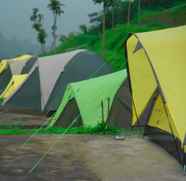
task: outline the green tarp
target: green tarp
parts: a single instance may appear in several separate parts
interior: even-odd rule
[[[109,111],[110,111],[112,103],[117,92],[126,78],[127,78],[127,72],[124,70],[114,73],[110,74],[96,78],[91,79],[75,83],[72,83],[68,85],[63,98],[59,107],[57,111],[50,119],[49,127],[53,127],[60,117],[66,106],[70,100],[75,99],[79,109],[83,124],[84,127],[93,127],[97,125],[99,123],[107,120]],[[74,120],[69,120],[70,123]],[[104,115],[103,117],[103,113],[104,111]],[[104,121],[103,119],[104,116]]]

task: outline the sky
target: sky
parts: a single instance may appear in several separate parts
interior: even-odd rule
[[[10,39],[15,38],[20,41],[27,40],[31,41],[32,43],[36,43],[36,35],[32,28],[31,22],[30,22],[29,18],[32,13],[32,9],[36,7],[40,9],[41,13],[45,14],[45,27],[48,32],[50,32],[50,28],[52,21],[52,15],[47,8],[48,0],[3,0],[0,7],[0,31],[5,37]],[[88,18],[88,14],[93,12],[97,12],[100,8],[99,6],[94,4],[91,0],[60,0],[65,5],[64,8],[65,13],[60,17],[59,22],[59,34],[67,34],[70,32],[78,31],[79,25],[84,24],[88,24],[89,20]]]

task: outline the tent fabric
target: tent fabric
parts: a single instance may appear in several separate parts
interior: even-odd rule
[[[7,62],[2,60],[1,62],[0,60],[0,75],[7,69],[8,65],[8,63]]]
[[[21,56],[11,59],[4,59],[0,61],[0,93],[1,95],[6,88],[13,76],[14,75],[18,75],[25,74],[29,73],[32,67],[37,59],[36,57],[29,55],[21,55]]]
[[[89,51],[81,51],[81,53],[77,53],[76,55],[72,57],[70,62],[66,66],[63,72],[64,73],[60,75],[55,84],[55,86],[50,96],[45,108],[45,112],[49,112],[51,110],[56,110],[59,105],[61,100],[58,98],[64,96],[64,91],[65,93],[66,86],[68,83],[80,81],[86,79],[92,78],[110,73],[112,72],[110,67],[105,63],[101,57],[94,53]]]
[[[186,95],[186,78],[185,80],[186,73],[185,71],[186,63],[185,59],[186,55],[185,47],[186,49],[186,26],[179,26],[181,27],[172,28],[161,30],[143,33],[138,33],[133,35],[128,39],[127,43],[128,63],[131,86],[132,96],[134,103],[132,124],[135,125],[138,121],[138,117],[142,114],[145,109],[148,102],[154,93],[158,88],[159,94],[153,108],[152,112],[149,117],[148,125],[157,128],[157,127],[168,132],[181,142],[181,148],[183,148],[185,143],[186,129],[186,113],[185,109]],[[139,46],[140,43],[141,49]]]
[[[88,127],[93,127],[102,122],[106,122],[108,118],[111,107],[112,103],[116,94],[118,90],[121,86],[124,80],[126,79],[127,75],[126,71],[123,70],[118,72],[103,76],[75,83],[73,83],[69,84],[65,92],[65,94],[57,111],[50,119],[49,127],[51,127],[55,125],[59,120],[63,121],[63,118],[61,118],[62,113],[64,112],[69,102],[73,99],[76,101],[79,111],[79,113],[75,116],[81,116],[83,126]],[[73,110],[69,110],[69,111],[73,112]],[[69,122],[74,120],[68,120]]]
[[[12,75],[10,68],[7,62],[3,60],[0,62],[0,73],[1,71],[0,76],[0,94],[2,93],[8,84],[11,79]]]
[[[40,75],[41,83],[41,91],[43,94],[42,107],[43,109],[46,103],[58,79],[62,72],[64,72],[65,66],[70,62],[73,57],[80,53],[84,51],[85,50],[77,50],[75,51],[74,51],[62,54],[40,58],[40,59],[38,62],[39,71]],[[51,75],[49,79],[47,79],[45,78],[49,75]],[[52,62],[52,69],[51,66],[51,60]],[[53,73],[54,72],[56,73]]]
[[[129,87],[129,82],[127,78],[122,84],[114,98],[109,115],[107,123],[109,125],[112,127],[123,128],[130,128],[131,126],[131,120],[132,116],[131,111],[132,110],[131,108],[132,104],[130,92]]]
[[[13,75],[13,76],[6,88],[0,96],[1,99],[5,99],[9,97],[22,83],[26,79],[28,75],[26,74],[24,75]]]
[[[21,112],[25,113],[34,114],[32,113],[39,114],[41,111],[41,102],[42,96],[40,88],[40,83],[38,66],[29,73],[27,78],[26,79],[10,97],[5,100],[2,105],[2,108],[10,112]]]
[[[94,77],[101,75],[112,72],[112,70],[110,66],[106,64],[103,68],[102,65],[105,64],[103,60],[99,56],[95,56],[92,52],[82,61],[81,56],[75,60],[76,55],[77,57],[81,54],[86,54],[90,51],[80,49],[74,51],[56,55],[44,57],[42,57],[37,60],[29,73],[27,78],[17,90],[3,103],[3,107],[10,111],[14,109],[24,110],[29,112],[46,113],[57,110],[57,108],[64,94],[65,89],[68,83],[84,80],[90,78],[92,73],[95,73]],[[83,67],[85,69],[80,69],[79,67]],[[55,100],[55,102],[52,101],[53,97]],[[91,65],[96,64],[93,66]]]
[[[33,64],[36,60],[38,58],[31,56],[33,55],[21,55],[17,57],[12,59],[4,60],[7,61],[10,67],[12,74],[15,75],[23,74],[28,73],[31,69],[33,65]],[[28,64],[31,65],[32,65],[31,67],[30,65],[28,69]]]

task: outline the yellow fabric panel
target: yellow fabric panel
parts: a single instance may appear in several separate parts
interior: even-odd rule
[[[168,110],[166,110],[166,105],[164,105],[164,104],[161,97],[159,96],[156,101],[154,106],[150,117],[148,123],[149,126],[153,127],[158,128],[171,134],[175,134],[173,135],[178,138],[179,137],[175,128],[174,122],[172,120],[168,112]]]
[[[26,61],[31,59],[33,57],[31,55],[27,54],[23,55],[21,55],[15,58],[14,60],[21,61]]]
[[[24,75],[14,75],[7,86],[3,93],[2,93],[0,97],[4,99],[5,99],[12,95],[17,89],[25,80],[28,76],[27,74],[22,74]]]
[[[186,111],[185,107],[186,99],[186,58],[185,60],[186,54],[186,26],[180,26],[182,27],[173,28],[157,31],[145,33],[141,33],[136,35],[142,43],[144,48],[145,48],[152,63],[155,71],[157,75],[163,92],[167,103],[167,107],[174,123],[180,139],[183,144],[186,131]]]
[[[3,60],[0,62],[0,74],[1,74],[7,69],[8,65],[7,61]]]
[[[149,100],[152,96],[157,86],[156,83],[151,67],[146,56],[143,48],[142,48],[135,52],[134,51],[138,42],[137,37],[133,36],[128,40],[127,44],[128,56],[128,62],[130,71],[130,75],[132,91],[133,101],[134,99],[133,112],[132,125],[135,125],[137,121],[137,116],[139,117],[146,107]],[[134,104],[136,109],[135,111],[134,106]]]

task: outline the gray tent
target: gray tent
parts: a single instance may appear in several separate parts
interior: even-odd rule
[[[59,105],[65,91],[65,89],[68,83],[79,81],[106,74],[111,72],[111,67],[104,62],[102,58],[95,54],[89,51],[85,50],[78,50],[69,52],[52,56],[43,57],[38,59],[31,71],[27,79],[23,83],[15,92],[15,93],[8,98],[3,104],[4,108],[10,111],[17,111],[35,113],[40,113],[42,112],[47,113],[51,112],[56,111]]]

